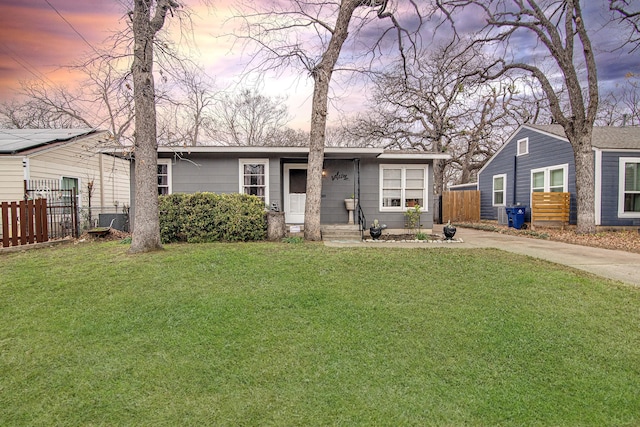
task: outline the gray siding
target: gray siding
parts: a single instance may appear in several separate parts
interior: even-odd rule
[[[405,226],[405,220],[404,213],[400,212],[381,212],[379,209],[379,185],[380,175],[379,164],[417,164],[424,165],[424,162],[410,161],[390,161],[374,159],[362,159],[360,167],[361,197],[360,203],[367,221],[366,227],[370,226],[374,219],[378,219],[380,223],[386,224],[391,229],[403,229]],[[428,203],[421,216],[422,229],[433,229],[433,195],[431,191],[427,191]],[[433,185],[433,169],[432,162],[429,162],[428,175],[428,184],[431,189]]]
[[[348,213],[345,207],[344,199],[352,195],[358,196],[357,184],[358,182],[358,161],[350,159],[326,159],[324,163],[324,169],[327,174],[323,177],[322,184],[321,223],[326,224],[336,224],[347,223],[348,217]],[[361,192],[360,204],[363,204],[367,197]]]
[[[379,164],[428,164],[428,184],[432,189],[433,177],[433,161],[382,161],[373,157],[364,157],[360,159],[337,159],[327,158],[324,163],[326,175],[323,179],[321,210],[321,224],[347,224],[348,214],[343,200],[353,194],[358,197],[366,219],[368,228],[375,218],[392,229],[403,229],[405,225],[404,212],[379,212]],[[207,154],[194,153],[185,154],[180,158],[160,154],[160,158],[172,158],[171,175],[172,193],[214,192],[219,193],[236,193],[239,189],[239,156],[235,155]],[[283,171],[286,163],[307,163],[307,158],[271,156],[269,160],[269,204],[277,203],[280,209],[284,209],[283,190]],[[421,219],[422,229],[433,229],[433,193],[427,190],[428,209],[424,209]],[[246,158],[255,159],[268,158],[257,154]],[[132,195],[135,177],[133,173],[134,167],[132,163]],[[132,217],[136,202],[132,201]]]
[[[172,164],[172,193],[181,193],[209,192],[218,193],[238,193],[240,188],[239,175],[239,156],[219,155],[214,158],[210,156],[199,154],[190,154],[174,160]],[[278,206],[282,207],[281,194],[280,162],[279,158],[269,158],[269,202],[278,201]],[[264,159],[268,157],[253,156],[246,159]]]
[[[496,220],[498,208],[492,205],[493,189],[493,176],[501,174],[507,174],[507,184],[505,201],[507,206],[519,204],[528,206],[525,220],[530,222],[531,184],[531,170],[564,164],[568,164],[568,190],[571,194],[571,206],[570,223],[576,223],[575,178],[575,168],[572,148],[568,142],[523,127],[510,139],[500,152],[495,155],[479,175],[478,180],[481,193],[481,219],[488,220]],[[517,157],[517,141],[529,137],[529,153]]]
[[[640,218],[618,218],[618,206],[620,193],[619,172],[619,159],[622,157],[640,157],[640,152],[633,152],[628,151],[624,152],[602,152],[601,175],[602,182],[601,201],[601,225],[606,226],[640,226]]]

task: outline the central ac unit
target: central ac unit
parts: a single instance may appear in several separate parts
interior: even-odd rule
[[[503,207],[499,207],[498,206],[497,211],[498,224],[503,225],[508,225],[508,216],[505,208]]]

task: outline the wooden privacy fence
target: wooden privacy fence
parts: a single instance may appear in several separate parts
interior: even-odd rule
[[[532,192],[531,222],[533,226],[542,221],[549,222],[560,222],[564,224],[569,224],[570,206],[570,193],[566,192]]]
[[[18,202],[2,202],[1,207],[2,229],[2,243],[3,247],[22,245],[48,241],[48,230],[47,203],[46,199],[38,199]]]
[[[451,221],[452,222],[480,222],[480,191],[474,190],[468,190],[466,191],[455,191],[443,192],[442,197],[442,218],[443,222]]]

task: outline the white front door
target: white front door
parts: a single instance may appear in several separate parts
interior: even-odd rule
[[[304,217],[306,198],[307,164],[284,164],[284,200],[285,222],[291,224],[300,224],[304,223]]]

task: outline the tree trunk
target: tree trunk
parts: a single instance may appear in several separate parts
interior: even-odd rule
[[[153,48],[155,35],[161,28],[168,9],[178,5],[171,0],[157,0],[155,18],[150,19],[151,0],[135,0],[133,17],[134,53],[132,72],[134,88],[135,118],[135,204],[134,228],[130,253],[146,252],[161,249],[158,204],[157,175],[157,145],[156,122],[155,93],[153,71]]]
[[[591,145],[591,134],[586,134],[581,136],[579,141],[573,142],[576,171],[575,173],[576,187],[577,217],[577,225],[576,232],[580,234],[590,234],[596,232],[595,217],[595,188],[594,165],[595,158]]]
[[[440,159],[433,160],[434,191],[433,210],[433,219],[434,223],[438,224],[442,224],[442,218],[440,218],[440,197],[444,190],[444,167],[445,161]]]
[[[268,240],[273,241],[279,241],[285,237],[286,231],[285,212],[268,211],[266,217],[267,215],[267,236]]]
[[[344,0],[341,4],[333,33],[328,46],[320,62],[312,71],[314,82],[309,148],[304,230],[305,239],[315,241],[321,240],[320,216],[321,212],[322,168],[324,157],[324,150],[328,103],[328,94],[332,73],[339,56],[342,46],[348,35],[348,27],[353,13],[360,4],[362,0]]]

